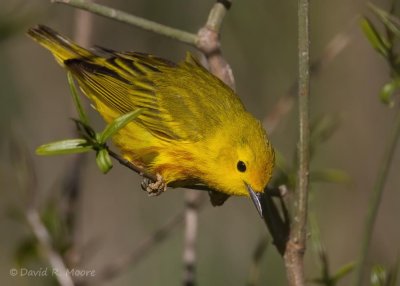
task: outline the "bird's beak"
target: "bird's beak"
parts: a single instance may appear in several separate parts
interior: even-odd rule
[[[262,208],[260,200],[258,196],[255,192],[251,187],[249,184],[245,183],[247,189],[249,193],[251,199],[256,209],[261,217],[263,217]]]

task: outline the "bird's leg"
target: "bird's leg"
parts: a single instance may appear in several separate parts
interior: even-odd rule
[[[141,188],[148,193],[149,196],[158,196],[164,192],[166,191],[167,186],[163,179],[161,175],[157,173],[156,176],[157,180],[155,181],[152,180],[147,178],[144,178],[141,184]]]

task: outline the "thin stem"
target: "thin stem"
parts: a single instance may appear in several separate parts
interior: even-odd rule
[[[306,239],[307,207],[309,176],[309,68],[309,0],[298,0],[298,30],[299,82],[298,100],[299,108],[299,134],[298,153],[299,163],[297,183],[297,190],[295,194],[294,217],[284,259],[289,285],[294,286],[305,285],[303,256],[305,251]]]
[[[185,226],[184,239],[183,262],[184,266],[183,283],[184,286],[194,286],[196,281],[195,277],[196,269],[196,247],[198,227],[198,214],[199,206],[197,202],[199,197],[201,193],[191,190],[187,190],[185,196]]]
[[[81,101],[80,101],[78,92],[74,83],[74,79],[71,73],[71,72],[68,71],[67,74],[67,78],[71,93],[72,99],[73,97],[74,106],[78,113],[80,121],[87,125],[89,124],[89,121],[87,116],[82,105]]]
[[[210,11],[206,25],[209,28],[219,33],[222,25],[223,20],[229,7],[217,2]]]
[[[206,24],[199,30],[196,43],[196,47],[204,54],[207,60],[211,73],[218,77],[233,89],[235,85],[233,74],[229,65],[223,57],[220,48],[219,33],[226,13],[230,6],[231,2],[227,0],[225,4],[226,5],[216,2],[211,9]],[[201,193],[188,190],[185,197],[185,201],[186,205],[185,210],[185,228],[184,239],[183,262],[184,269],[183,280],[183,286],[194,286],[196,282],[196,245],[198,229],[198,220],[199,204],[195,202],[203,195]]]
[[[293,236],[294,240],[304,242],[306,237],[307,205],[308,184],[309,170],[309,36],[308,13],[308,0],[299,0],[299,95],[299,141],[298,152],[299,158],[298,181],[298,190],[296,198],[297,204],[294,221],[299,221],[299,223],[294,223]]]
[[[382,196],[386,183],[393,157],[400,135],[400,110],[398,110],[394,122],[395,122],[385,148],[382,160],[371,196],[363,235],[363,239],[355,272],[355,286],[359,286],[363,285],[363,277],[367,262],[367,258],[371,241],[373,230]]]
[[[102,5],[91,2],[87,0],[52,0],[53,3],[58,3],[63,4],[88,11],[101,16],[106,17],[128,24],[133,25],[138,27],[170,38],[175,39],[190,45],[195,46],[197,41],[197,35],[188,32],[173,28],[139,17],[132,15],[122,11],[118,10]]]

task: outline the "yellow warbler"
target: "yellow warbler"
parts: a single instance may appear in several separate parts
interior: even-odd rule
[[[259,121],[246,111],[238,96],[219,79],[207,71],[192,55],[188,54],[186,60],[178,64],[148,54],[133,52],[119,52],[101,48],[98,54],[81,47],[47,27],[39,26],[27,32],[33,39],[52,52],[58,62],[74,76],[83,92],[92,102],[95,108],[107,122],[140,107],[144,110],[138,118],[119,131],[112,139],[125,158],[151,172],[160,174],[168,185],[173,187],[203,184],[215,191],[230,195],[249,196],[249,191],[262,192],[270,179],[274,164],[274,152]]]

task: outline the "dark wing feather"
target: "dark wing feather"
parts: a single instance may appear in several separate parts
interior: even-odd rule
[[[67,60],[65,64],[72,72],[78,80],[81,86],[89,96],[94,96],[102,101],[106,105],[122,114],[138,108],[144,108],[144,112],[139,116],[138,121],[156,136],[164,140],[184,140],[197,141],[219,126],[227,119],[232,120],[232,116],[240,109],[244,110],[241,102],[228,87],[202,67],[193,57],[189,56],[186,61],[178,65],[163,59],[146,54],[130,52],[116,52],[108,50],[102,50],[111,55],[107,58],[98,57]]]
[[[154,135],[165,140],[178,139],[184,139],[175,134],[173,130],[166,125],[159,110],[159,105],[157,96],[156,96],[153,82],[144,79],[139,81],[130,81],[125,73],[118,68],[113,69],[109,67],[111,62],[108,59],[108,64],[97,64],[99,58],[89,61],[86,59],[73,59],[65,61],[65,64],[78,80],[81,87],[89,97],[94,96],[102,101],[105,105],[122,114],[129,112],[138,108],[144,108],[144,110],[137,120],[141,124],[143,125]]]

